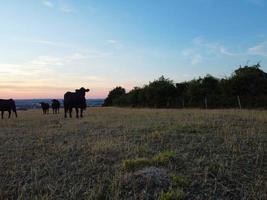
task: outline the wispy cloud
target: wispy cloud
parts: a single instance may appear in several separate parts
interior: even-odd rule
[[[43,5],[44,5],[48,7],[53,8],[54,6],[54,5],[51,1],[47,0],[44,0],[42,1]]]
[[[192,65],[196,65],[202,62],[203,60],[203,56],[198,53],[196,49],[192,48],[186,48],[188,49],[184,49],[182,52],[182,54],[185,58],[189,59]]]
[[[109,43],[112,44],[117,44],[119,42],[116,40],[111,39],[106,41]]]
[[[262,56],[267,57],[267,41],[265,41],[261,43],[248,49],[247,53],[251,55]]]
[[[265,2],[266,4],[265,0],[247,0],[248,2],[254,5],[263,7],[264,5],[265,7]]]
[[[72,7],[68,5],[61,5],[59,9],[63,12],[68,13],[73,13],[77,11]]]
[[[121,49],[123,46],[121,42],[117,40],[113,39],[110,39],[106,41],[110,46],[111,44],[114,48],[118,49]]]
[[[43,66],[41,67],[50,66],[60,66],[64,65],[64,61],[63,59],[51,56],[38,56],[38,57],[34,59],[31,61],[30,62],[31,65],[38,66]]]
[[[235,53],[229,52],[225,46],[217,42],[211,42],[207,41],[201,37],[197,37],[193,39],[193,44],[199,47],[202,47],[210,53],[217,54],[221,54],[229,56],[234,56],[239,54]]]
[[[56,67],[63,66],[67,67],[68,65],[77,64],[80,62],[88,60],[93,59],[103,58],[111,56],[112,54],[108,52],[104,52],[92,50],[83,50],[85,51],[77,52],[73,53],[73,54],[61,56],[39,56],[29,62],[29,64],[33,66],[44,67]]]
[[[60,45],[61,44],[52,41],[46,40],[31,40],[30,42],[34,43],[47,45],[56,46]]]
[[[76,12],[76,9],[72,6],[63,1],[57,1],[55,2],[54,0],[53,4],[51,0],[42,0],[42,4],[47,7],[51,8],[55,8],[62,12],[67,13],[72,13]]]
[[[189,47],[185,49],[183,49],[181,53],[183,57],[184,57],[190,61],[192,65],[196,65],[201,63],[208,59],[213,57],[216,56],[235,56],[240,55],[239,53],[235,53],[231,52],[223,45],[217,42],[210,42],[201,37],[197,37],[193,39]]]

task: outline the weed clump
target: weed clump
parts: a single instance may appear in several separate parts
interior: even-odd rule
[[[164,169],[159,168],[155,167],[147,167],[140,170],[133,172],[128,173],[123,176],[121,180],[121,196],[120,194],[121,199],[131,199],[135,196],[135,199],[149,199],[147,200],[157,199],[162,192],[167,192],[171,186],[171,180],[166,170]]]
[[[180,189],[174,189],[176,190],[172,190],[167,192],[162,192],[159,197],[159,200],[183,200],[185,197],[185,193]]]
[[[151,159],[146,158],[142,158],[128,159],[123,161],[122,166],[124,170],[129,171],[134,171],[134,170],[149,166],[156,166],[160,165],[163,166],[168,164],[175,159],[176,155],[177,154],[173,151],[164,151],[166,152],[162,152],[156,155]]]
[[[176,153],[173,151],[164,151],[166,152],[162,152],[154,156],[152,159],[155,164],[161,165],[165,165],[169,164],[169,162],[174,160],[176,156]]]
[[[172,174],[171,176],[170,176],[174,186],[177,187],[183,187],[181,188],[186,187],[190,184],[189,181],[189,180],[182,176]]]
[[[139,168],[141,168],[152,165],[153,164],[150,159],[144,158],[135,158],[137,159],[132,159],[124,160],[122,166],[123,164],[123,169],[127,171],[133,171]]]

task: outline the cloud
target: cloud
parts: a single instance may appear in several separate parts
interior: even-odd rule
[[[55,67],[66,66],[74,64],[76,65],[83,61],[93,59],[103,58],[111,56],[112,54],[108,52],[104,52],[93,50],[84,50],[84,51],[72,53],[72,54],[61,56],[50,56],[52,55],[46,56],[39,56],[35,58],[28,63],[30,66],[47,67]]]
[[[185,58],[189,59],[192,65],[196,65],[202,62],[203,60],[203,56],[198,53],[196,49],[192,48],[187,48],[189,49],[184,49],[182,52],[182,54]]]
[[[34,66],[43,66],[41,67],[48,66],[60,66],[64,65],[64,61],[63,59],[51,56],[39,56],[36,58],[29,62]]]
[[[107,43],[116,49],[121,49],[123,46],[121,42],[117,40],[113,39],[110,39],[106,41]]]
[[[111,39],[106,41],[109,43],[112,44],[117,44],[119,42],[116,40]]]
[[[248,2],[254,5],[263,7],[264,5],[265,7],[265,0],[247,0]]]
[[[77,11],[71,6],[72,5],[66,4],[66,2],[61,1],[57,1],[56,4],[52,3],[52,1],[50,0],[42,0],[42,4],[47,7],[51,8],[55,8],[62,12],[67,13],[73,13]]]
[[[190,60],[190,61],[192,65],[196,65],[208,59],[215,57],[224,56],[231,57],[240,55],[242,54],[230,52],[225,46],[217,42],[210,42],[201,37],[197,37],[192,40],[190,47],[187,48],[182,50],[181,53],[186,59]]]
[[[41,44],[54,46],[58,46],[61,45],[57,43],[52,41],[46,40],[31,40],[32,44],[33,43]]]
[[[229,56],[234,56],[239,54],[235,53],[229,52],[225,46],[219,43],[213,42],[209,42],[204,39],[201,37],[197,37],[193,39],[193,44],[199,47],[201,47],[206,48],[203,50],[207,50],[209,53],[214,54],[221,54]]]
[[[253,47],[249,48],[247,52],[248,54],[253,55],[267,57],[267,41],[265,41]]]
[[[61,5],[59,9],[63,12],[68,13],[73,13],[77,11],[75,9],[71,7],[66,5],[62,5],[62,7]]]
[[[47,0],[44,0],[42,1],[43,5],[44,5],[48,7],[53,8],[54,6],[54,5],[51,1]]]

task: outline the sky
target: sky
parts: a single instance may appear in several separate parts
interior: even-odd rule
[[[84,87],[91,89],[86,98],[104,98],[114,86],[121,86],[129,90],[136,86],[141,86],[158,78],[162,75],[177,82],[193,79],[209,74],[220,78],[231,75],[235,69],[241,65],[261,63],[263,71],[267,71],[267,0],[126,0],[7,0],[0,3],[0,98],[13,98],[17,99],[38,98],[62,98],[66,91],[73,91],[77,88]]]

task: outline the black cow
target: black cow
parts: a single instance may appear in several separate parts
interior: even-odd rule
[[[43,114],[49,114],[49,107],[50,107],[48,103],[42,102],[40,102],[41,108],[42,106]]]
[[[14,112],[16,117],[17,117],[16,107],[15,102],[13,99],[3,100],[5,99],[0,99],[0,105],[1,117],[3,120],[4,112],[4,111],[8,111],[9,115],[8,118],[10,118],[11,114],[11,109]]]
[[[64,96],[64,103],[65,119],[67,116],[67,112],[69,112],[69,116],[71,119],[72,115],[72,109],[75,108],[76,112],[76,117],[79,118],[79,107],[80,109],[80,117],[83,117],[83,110],[87,109],[86,108],[86,101],[85,96],[86,92],[89,92],[89,89],[86,89],[82,87],[80,89],[76,89],[76,91],[74,92],[66,92]]]
[[[53,114],[58,114],[59,112],[60,106],[60,102],[58,100],[54,99],[53,98],[51,106],[53,110]]]

